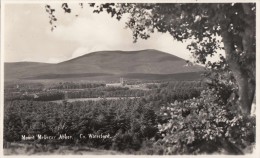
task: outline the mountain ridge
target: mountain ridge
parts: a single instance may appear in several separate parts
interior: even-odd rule
[[[127,74],[156,74],[160,75],[182,73],[198,72],[203,71],[203,67],[198,65],[190,66],[186,66],[186,60],[171,54],[156,50],[152,49],[144,49],[146,50],[130,51],[103,51],[93,52],[65,61],[54,64],[54,63],[23,62],[11,62],[5,63],[5,79],[16,79],[37,78],[37,76],[41,76],[42,79],[45,76],[55,76],[55,74],[59,76],[73,76],[74,73],[76,77],[77,76],[85,76],[80,74],[85,74],[86,77],[88,73],[89,74],[108,74],[114,75]]]
[[[176,56],[169,53],[163,52],[164,51],[160,51],[153,49],[144,49],[142,50],[127,51],[117,50],[101,51],[91,52],[77,57],[64,61],[57,63],[58,64],[59,64],[75,60],[79,59],[77,58],[88,57],[94,55],[100,54],[104,55],[108,53],[115,53],[119,54],[121,53],[126,55],[129,54],[136,54],[145,52],[149,51],[150,54],[151,51],[155,51],[169,55],[171,55],[175,57],[176,58],[183,59],[181,58]]]

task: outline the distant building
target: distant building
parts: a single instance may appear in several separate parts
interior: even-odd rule
[[[120,83],[112,83],[106,84],[106,87],[121,87],[125,86],[125,83],[123,78],[120,78]]]

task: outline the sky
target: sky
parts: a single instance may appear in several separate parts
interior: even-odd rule
[[[11,4],[5,4],[4,13],[4,58],[5,62],[31,61],[49,63],[56,63],[68,60],[92,52],[106,50],[123,50],[127,51],[149,49],[155,49],[172,54],[187,60],[192,60],[191,53],[186,49],[187,43],[176,42],[168,33],[155,33],[147,40],[138,39],[137,43],[133,43],[132,33],[130,29],[125,29],[125,21],[127,17],[120,21],[117,20],[106,13],[97,14],[92,12],[92,8],[85,5],[83,9],[77,4],[71,4],[72,12],[71,14],[66,14],[61,8],[61,4],[49,4],[56,9],[55,14],[58,20],[56,24],[58,26],[52,33],[48,15],[45,10],[45,4],[32,4],[28,3],[24,4],[21,3],[17,4],[9,3]]]

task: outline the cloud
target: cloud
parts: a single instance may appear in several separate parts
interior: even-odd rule
[[[46,63],[58,63],[64,61],[63,59],[59,58],[49,58]]]
[[[6,28],[5,35],[5,57],[6,61],[20,61],[25,58],[31,58],[32,61],[36,61],[49,62],[53,63],[71,59],[94,51],[111,50],[123,50],[127,51],[147,49],[157,49],[177,56],[186,59],[190,60],[191,54],[186,48],[189,41],[183,43],[175,41],[169,33],[160,33],[156,32],[152,34],[150,38],[146,40],[139,39],[137,43],[133,43],[132,32],[128,29],[124,29],[126,17],[119,21],[104,12],[99,14],[93,14],[91,8],[86,6],[84,9],[72,10],[76,12],[65,15],[59,4],[52,6],[57,7],[55,14],[58,18],[57,27],[52,33],[50,30],[50,25],[48,22],[48,16],[44,9],[44,5],[34,4],[30,5],[11,5],[6,8],[6,14],[10,18],[6,18],[5,23]],[[75,14],[79,14],[79,16],[75,18]],[[76,4],[75,7],[79,7]]]
[[[132,34],[127,30],[123,29],[124,25],[116,20],[106,16],[106,14],[98,15],[91,13],[84,16],[82,16],[74,19],[70,24],[66,25],[58,25],[57,30],[56,28],[52,34],[52,35],[61,40],[65,40],[77,42],[82,45],[85,45],[92,46],[96,44],[109,45],[116,45],[126,41],[125,35],[126,36],[128,36]]]
[[[88,53],[88,49],[85,47],[80,47],[76,49],[72,54],[71,59],[81,56],[87,53]]]
[[[72,53],[71,57],[73,58],[90,52],[106,50],[125,50],[132,51],[130,50],[151,49],[156,49],[170,53],[186,59],[189,58],[189,52],[187,52],[186,45],[180,42],[174,41],[172,37],[168,34],[156,33],[152,34],[151,39],[145,40],[139,39],[137,43],[133,43],[132,33],[131,30],[124,29],[124,22],[123,24],[109,17],[103,16],[93,18],[93,14],[91,17],[81,17],[76,19],[69,25],[64,25],[60,26],[54,31],[52,36],[56,38],[64,40],[78,43],[79,47]]]
[[[79,18],[72,18],[70,23],[64,22],[59,19],[60,23],[56,29],[49,35],[55,38],[60,40],[74,42],[78,44],[78,46],[71,54],[71,58],[77,57],[84,54],[96,51],[109,50],[123,50],[130,51],[134,50],[151,49],[155,49],[163,51],[180,57],[186,59],[190,59],[191,55],[186,48],[187,43],[183,43],[179,42],[173,40],[172,36],[166,33],[160,33],[156,32],[152,34],[150,39],[146,40],[139,39],[137,43],[133,43],[132,32],[128,29],[124,29],[126,16],[123,21],[118,21],[112,18],[106,13],[94,14],[87,7],[86,10],[80,14]],[[62,18],[66,17],[64,14]]]

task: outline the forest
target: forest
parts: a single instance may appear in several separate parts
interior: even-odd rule
[[[255,141],[255,118],[246,116],[237,116],[233,106],[224,106],[227,104],[226,99],[219,99],[229,95],[230,91],[218,91],[213,89],[209,89],[205,82],[197,81],[173,81],[171,82],[166,82],[147,84],[147,90],[133,90],[126,87],[107,87],[103,84],[89,83],[84,84],[74,83],[60,83],[45,85],[40,83],[34,84],[7,84],[5,93],[4,124],[4,145],[6,149],[15,148],[11,144],[17,144],[32,145],[35,153],[42,152],[51,153],[54,149],[58,149],[63,146],[82,146],[100,150],[112,150],[127,154],[152,154],[156,155],[167,154],[189,154],[216,153],[220,151],[234,154],[241,154],[250,149]],[[98,97],[102,97],[95,101],[81,101],[67,102],[69,98],[79,98]],[[67,99],[64,99],[64,89],[70,90],[67,94]],[[111,96],[119,98],[112,100],[105,99]],[[51,101],[61,99],[62,103],[56,103]],[[59,139],[61,136],[70,137],[70,139]],[[38,97],[34,98],[32,94],[37,94]],[[127,98],[130,96],[136,96],[133,98]],[[95,136],[100,138],[93,138],[90,136]],[[42,149],[38,149],[40,144]],[[109,136],[104,139],[103,136]]]

